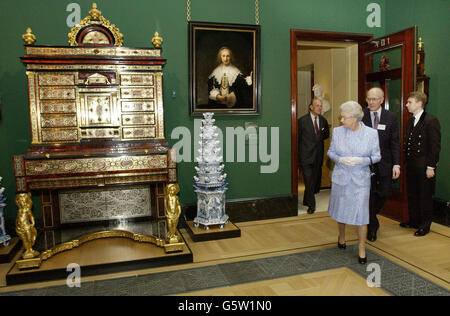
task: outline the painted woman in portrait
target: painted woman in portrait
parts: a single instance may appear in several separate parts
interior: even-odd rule
[[[233,65],[233,52],[227,47],[223,47],[218,50],[217,60],[219,65],[214,69],[208,78],[208,82],[209,104],[219,107],[233,108],[234,107],[249,107],[252,103],[251,95],[252,91],[251,87],[253,83],[252,76],[253,72],[251,72],[249,76],[245,76],[237,67]]]

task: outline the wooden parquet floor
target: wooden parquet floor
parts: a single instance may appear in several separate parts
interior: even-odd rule
[[[313,273],[305,274],[265,281],[255,282],[239,285],[187,293],[181,294],[188,296],[337,296],[388,296],[388,294],[381,289],[376,287],[368,287],[365,279],[349,269],[344,268],[340,268]]]
[[[194,263],[175,266],[163,267],[82,278],[84,282],[172,271],[243,261],[336,247],[337,239],[337,225],[324,211],[310,215],[306,214],[293,217],[251,222],[235,223],[241,230],[241,238],[235,238],[194,243],[184,229],[180,230],[194,255]],[[367,248],[450,291],[450,228],[433,223],[432,230],[426,237],[413,237],[414,230],[400,228],[397,222],[380,216],[381,227],[376,243],[368,243]],[[245,295],[294,295],[387,295],[382,289],[367,287],[365,279],[349,269],[341,268],[293,276],[183,294],[180,295]],[[65,280],[14,286],[6,286],[5,276],[11,267],[12,263],[0,265],[0,293],[5,292],[65,284]],[[347,226],[346,238],[348,246],[357,243],[356,227]]]

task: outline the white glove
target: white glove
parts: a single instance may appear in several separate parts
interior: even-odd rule
[[[363,162],[363,158],[361,157],[349,157],[350,161],[352,162],[353,166],[360,164]]]
[[[343,157],[339,159],[339,161],[340,163],[348,166],[354,166],[362,163],[363,162],[363,158],[361,157]]]
[[[339,159],[339,163],[349,166],[354,166],[354,165],[351,158],[353,157],[343,157]]]

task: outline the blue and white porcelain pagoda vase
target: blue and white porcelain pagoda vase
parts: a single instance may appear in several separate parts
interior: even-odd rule
[[[4,213],[4,209],[6,206],[6,198],[4,195],[5,188],[1,187],[0,188],[0,244],[3,244],[3,246],[8,246],[10,242],[11,238],[8,234],[6,234],[5,224]],[[1,185],[2,178],[1,176],[0,179],[0,183]]]
[[[220,154],[221,149],[218,137],[217,128],[214,124],[213,113],[208,112],[203,114],[202,126],[200,128],[200,146],[196,160],[199,166],[194,168],[197,172],[197,176],[194,176],[194,187],[198,197],[197,208],[197,215],[194,220],[194,226],[198,228],[201,223],[207,231],[211,225],[219,225],[221,229],[227,224],[229,218],[225,211],[225,195],[228,185],[225,181],[227,174],[223,173],[224,169],[223,158]]]

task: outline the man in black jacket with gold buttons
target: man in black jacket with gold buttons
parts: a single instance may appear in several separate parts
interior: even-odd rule
[[[439,160],[441,135],[440,126],[438,119],[424,111],[424,107],[427,101],[427,97],[424,93],[416,91],[409,94],[406,106],[409,112],[414,116],[408,120],[406,130],[405,148],[406,168],[406,175],[408,199],[409,223],[400,223],[401,226],[407,228],[418,228],[414,236],[424,236],[429,233],[432,220],[433,204],[432,197],[435,191],[436,177],[436,170]]]

